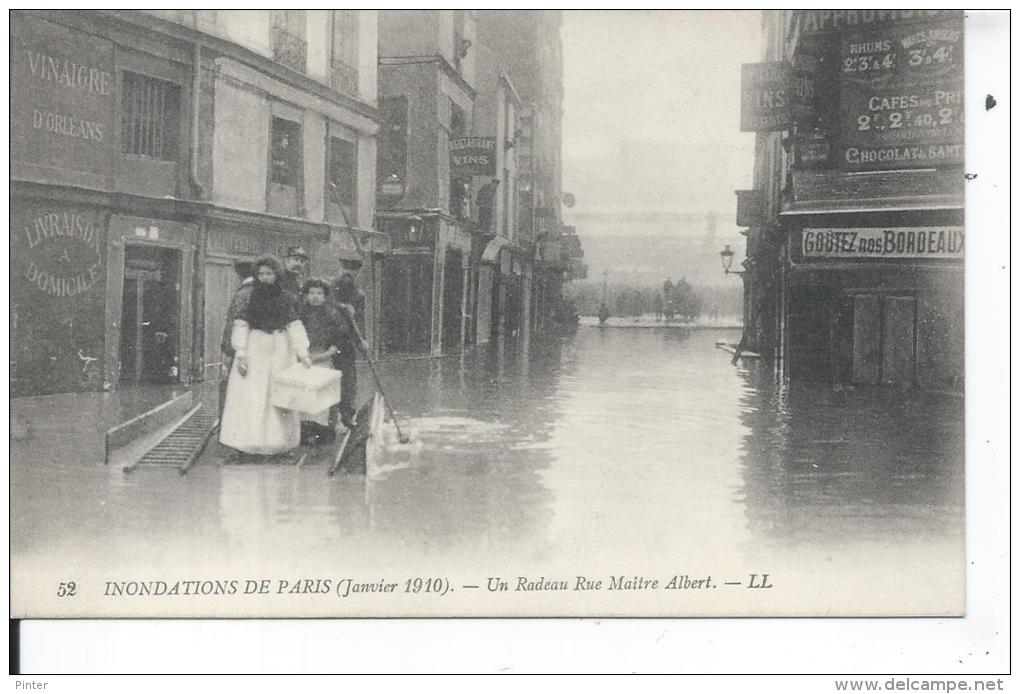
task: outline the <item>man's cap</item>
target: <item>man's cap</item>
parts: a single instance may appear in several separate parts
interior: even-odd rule
[[[255,268],[254,259],[250,258],[239,258],[234,261],[233,266],[238,276],[244,278],[253,277],[255,274]]]
[[[302,246],[289,246],[286,251],[286,257],[299,257],[309,261],[310,258],[308,254]]]

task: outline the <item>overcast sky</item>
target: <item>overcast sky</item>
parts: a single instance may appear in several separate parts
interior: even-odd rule
[[[577,195],[577,210],[633,210],[720,211],[721,220],[732,219],[735,208],[734,189],[751,187],[754,134],[739,132],[740,64],[759,61],[760,16],[758,12],[712,11],[565,11],[562,31],[564,52],[564,189]]]

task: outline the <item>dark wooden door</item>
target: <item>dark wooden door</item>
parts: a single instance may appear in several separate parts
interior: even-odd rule
[[[422,254],[390,257],[383,266],[382,313],[383,346],[387,352],[428,353],[430,349],[433,261],[431,256]]]
[[[464,271],[462,267],[462,255],[460,251],[449,250],[446,254],[444,272],[443,303],[443,325],[442,352],[461,349],[461,335],[463,316],[463,308],[462,304],[464,279]]]

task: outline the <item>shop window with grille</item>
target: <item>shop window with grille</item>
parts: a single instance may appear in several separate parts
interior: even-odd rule
[[[356,143],[332,135],[329,139],[327,182],[327,202],[331,208],[331,217],[349,226],[356,226],[357,171],[358,167]]]
[[[180,129],[181,91],[179,85],[171,82],[125,71],[123,75],[121,133],[122,153],[164,161],[175,161],[178,157]]]

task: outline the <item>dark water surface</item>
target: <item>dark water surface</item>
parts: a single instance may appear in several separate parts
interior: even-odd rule
[[[495,560],[533,565],[578,561],[597,567],[697,558],[698,565],[795,557],[826,564],[836,553],[880,562],[910,555],[919,563],[941,557],[949,568],[963,561],[963,405],[959,399],[866,390],[836,393],[814,384],[777,388],[763,383],[753,362],[735,367],[714,341],[739,337],[733,330],[582,329],[573,337],[516,350],[497,345],[457,357],[385,363],[381,369],[391,402],[414,439],[413,447],[392,446],[383,466],[368,476],[349,474],[327,477],[325,460],[299,467],[220,465],[221,447],[214,445],[186,477],[171,470],[141,470],[129,475],[76,455],[75,440],[33,448],[28,442],[12,444],[12,554],[42,563],[61,555],[150,567],[155,575],[185,565],[234,560],[256,565],[312,558],[381,568],[412,560],[471,563]],[[361,376],[363,392],[371,381],[367,372]]]

